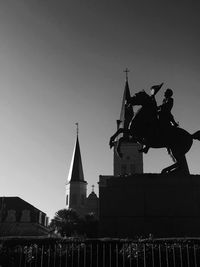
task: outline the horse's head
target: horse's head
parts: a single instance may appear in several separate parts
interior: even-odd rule
[[[141,91],[137,93],[132,97],[131,96],[131,101],[130,101],[132,105],[139,105],[144,106],[144,105],[149,103],[151,99],[149,95],[143,90],[144,91]]]

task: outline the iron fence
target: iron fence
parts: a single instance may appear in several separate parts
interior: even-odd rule
[[[88,240],[75,239],[71,240],[67,239],[5,239],[0,241],[0,266],[17,267],[44,267],[42,266],[54,267],[137,267],[196,267],[200,266],[200,239],[162,239],[148,240],[150,239],[134,241],[132,240],[110,239],[86,239]]]

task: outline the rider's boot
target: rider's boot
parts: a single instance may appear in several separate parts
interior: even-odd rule
[[[114,141],[111,137],[109,142],[110,150],[114,145]]]
[[[147,154],[150,147],[147,145],[145,146],[141,149],[138,150],[139,152]]]
[[[174,127],[178,127],[179,125],[180,124],[174,121],[173,124]]]
[[[116,151],[117,155],[121,158],[123,157],[123,153],[121,151],[119,146],[117,146]]]

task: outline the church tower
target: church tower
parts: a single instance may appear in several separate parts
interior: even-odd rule
[[[139,150],[142,146],[137,143],[131,142],[127,140],[127,141],[122,142],[121,147],[122,157],[121,159],[114,148],[114,163],[113,170],[114,176],[137,174],[143,173],[143,153],[140,153]],[[128,99],[130,99],[130,93],[128,79],[128,71],[127,69],[125,70],[126,74],[125,87],[122,101],[122,105],[121,109],[120,118],[117,122],[117,129],[120,128],[127,128],[130,122],[130,118],[134,116],[133,108],[128,106],[127,103]],[[123,134],[118,137],[118,138],[123,137],[127,137]],[[116,141],[115,146],[116,148],[117,143]]]
[[[67,208],[75,209],[77,213],[82,216],[85,214],[86,205],[87,189],[87,183],[84,179],[84,175],[83,171],[81,155],[79,142],[78,133],[78,122],[77,125],[77,134],[71,163],[69,172],[68,179],[66,186],[66,204]]]

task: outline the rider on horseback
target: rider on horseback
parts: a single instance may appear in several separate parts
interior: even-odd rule
[[[130,105],[135,106],[142,106],[138,109],[130,123],[129,129],[119,128],[117,131],[110,139],[110,147],[112,147],[116,137],[122,133],[126,133],[133,137],[134,141],[147,146],[148,149],[150,147],[155,148],[166,148],[172,157],[174,161],[174,163],[168,167],[164,168],[161,172],[166,174],[169,173],[189,175],[189,171],[185,155],[190,149],[194,140],[200,140],[200,130],[192,134],[181,128],[175,126],[179,126],[174,120],[171,114],[171,110],[173,106],[172,90],[167,89],[165,93],[165,97],[161,106],[158,109],[154,99],[144,91],[141,91],[135,94],[130,100]],[[121,152],[120,151],[120,141],[118,143],[117,151]],[[163,124],[163,128],[162,129],[161,124]]]
[[[167,135],[170,130],[172,126],[177,127],[178,125],[178,123],[176,123],[172,114],[171,113],[174,101],[172,97],[173,93],[173,91],[172,90],[168,88],[165,92],[163,101],[162,105],[158,106],[157,109],[157,113],[159,125],[163,133],[164,131]],[[147,153],[150,147],[147,142],[144,148],[139,151],[142,152]],[[153,93],[153,102],[155,102],[156,104],[155,98]]]
[[[173,93],[173,91],[172,90],[168,88],[165,92],[163,101],[162,105],[158,107],[158,117],[161,127],[165,129],[171,126],[173,126],[177,127],[178,125],[178,123],[176,123],[172,114],[171,115],[171,111],[173,106],[174,101],[172,97]]]

